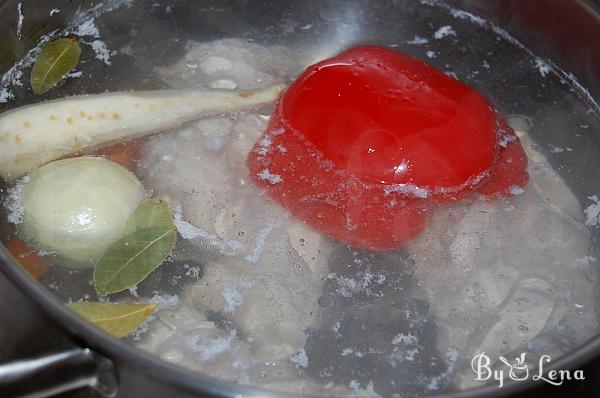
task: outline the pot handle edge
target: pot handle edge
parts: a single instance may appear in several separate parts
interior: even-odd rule
[[[21,359],[2,364],[0,364],[0,396],[7,398],[45,398],[81,388],[88,387],[96,391],[101,398],[115,398],[118,390],[118,380],[116,370],[111,360],[104,357],[87,348],[72,348],[66,350],[27,359]]]

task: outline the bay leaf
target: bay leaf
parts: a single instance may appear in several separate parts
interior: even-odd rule
[[[157,304],[138,304],[116,303],[86,302],[68,303],[68,307],[80,316],[113,336],[120,338],[125,336],[136,330],[153,312]]]
[[[117,241],[107,249],[95,265],[93,277],[94,287],[99,294],[104,295],[120,292],[134,286],[143,280],[162,263],[171,254],[176,242],[177,234],[174,225],[169,228],[145,228],[134,232]]]
[[[147,228],[160,228],[167,229],[172,228],[174,224],[172,212],[169,206],[165,202],[158,198],[151,198],[139,204],[129,217],[125,226],[125,235],[128,235],[136,231]]]
[[[61,38],[47,44],[42,48],[35,61],[31,74],[31,86],[35,94],[39,95],[44,93],[50,89],[78,64],[81,52],[81,48],[77,39],[73,38]]]

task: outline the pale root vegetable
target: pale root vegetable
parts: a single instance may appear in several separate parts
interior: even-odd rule
[[[127,218],[146,195],[144,187],[134,174],[116,163],[100,157],[81,157],[52,162],[32,172],[24,186],[21,195],[23,207],[23,221],[20,226],[20,233],[39,249],[55,253],[65,259],[65,265],[72,267],[81,267],[92,266],[94,262],[109,245],[122,236]]]
[[[75,96],[22,107],[0,115],[0,175],[7,181],[15,180],[30,171],[51,161],[70,155],[88,147],[94,147],[113,142],[142,136],[178,126],[191,120],[204,116],[247,109],[275,101],[284,86],[274,85],[265,89],[248,91],[183,89],[184,90],[163,90],[140,92],[120,92],[103,94]]]

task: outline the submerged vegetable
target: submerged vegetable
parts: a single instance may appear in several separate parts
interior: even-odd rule
[[[52,162],[32,172],[22,191],[22,198],[24,210],[20,233],[30,240],[37,248],[55,253],[70,260],[67,265],[75,267],[90,266],[110,244],[122,236],[127,218],[146,195],[144,188],[138,179],[132,173],[115,163],[100,157],[83,157]]]
[[[6,246],[9,252],[16,258],[18,263],[32,276],[37,279],[43,277],[46,272],[49,265],[48,261],[43,257],[37,254],[36,251],[20,239],[13,236]]]
[[[18,108],[0,115],[0,176],[7,180],[14,180],[34,169],[53,160],[75,153],[85,148],[137,137],[174,127],[202,116],[246,109],[274,101],[282,90],[282,85],[275,85],[264,89],[251,91],[184,89],[180,90],[165,90],[141,92],[121,92],[105,94],[77,96]]]
[[[108,333],[118,338],[126,336],[136,330],[153,312],[157,304],[136,304],[114,303],[88,302],[68,303],[69,308],[88,321],[94,324]]]
[[[138,161],[140,160],[140,149],[143,139],[136,139],[123,143],[117,143],[99,148],[93,151],[96,156],[101,156],[107,159],[115,162],[129,169],[133,169]]]
[[[254,182],[298,217],[322,232],[349,244],[371,250],[383,250],[397,248],[416,236],[426,225],[431,208],[437,204],[461,199],[478,190],[487,195],[509,195],[513,187],[521,187],[527,182],[526,159],[518,139],[486,99],[471,88],[416,59],[382,47],[362,45],[310,67],[293,83],[279,100],[267,130],[251,152],[247,164]]]
[[[104,295],[115,293],[132,287],[142,281],[164,261],[171,254],[176,242],[177,233],[170,208],[163,202],[156,198],[152,198],[139,205],[127,220],[124,231],[125,236],[106,249],[97,263],[94,270],[94,287],[99,294]]]
[[[50,89],[78,64],[81,52],[78,40],[74,38],[61,38],[47,44],[42,48],[35,61],[31,74],[31,86],[35,94],[41,95]]]

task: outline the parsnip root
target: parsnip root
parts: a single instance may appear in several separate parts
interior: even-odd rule
[[[142,136],[175,127],[199,117],[247,109],[275,101],[282,89],[283,85],[274,85],[264,89],[247,91],[186,89],[182,90],[163,90],[139,92],[120,92],[103,94],[75,96],[22,107],[0,115],[0,174],[6,181],[12,181],[49,162],[78,152],[85,148],[94,147],[113,142]]]

